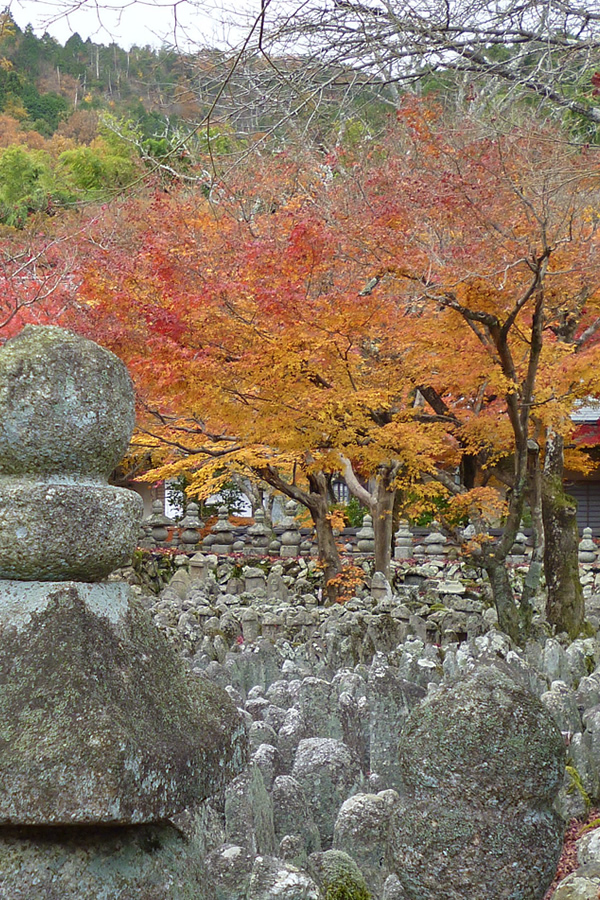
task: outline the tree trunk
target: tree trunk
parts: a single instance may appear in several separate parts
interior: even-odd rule
[[[358,481],[349,458],[341,456],[344,467],[343,475],[350,492],[368,509],[373,521],[375,551],[374,556],[374,570],[383,573],[389,581],[391,577],[391,564],[393,525],[393,514],[396,490],[393,484],[400,468],[400,463],[396,461],[380,466],[377,471],[375,488],[371,493]]]
[[[396,491],[390,488],[383,476],[378,483],[371,509],[373,520],[375,550],[374,557],[374,571],[382,572],[389,581],[391,577],[391,562],[393,527],[393,511]]]
[[[341,563],[329,515],[328,482],[327,477],[323,472],[307,475],[310,489],[308,507],[315,526],[319,554],[319,558],[324,566],[324,572],[325,582],[328,594],[332,597],[332,590],[327,583],[341,571]]]
[[[547,438],[546,453],[542,482],[542,509],[545,537],[544,564],[548,596],[546,610],[547,619],[560,632],[567,632],[571,639],[577,637],[583,624],[585,612],[583,593],[579,575],[578,549],[579,539],[576,515],[577,507],[576,501],[565,492],[563,486],[563,441],[561,436],[550,431]]]
[[[319,503],[309,509],[315,528],[319,557],[324,567],[324,573],[325,585],[341,571],[341,564],[338,550],[328,514],[328,507],[321,508]],[[329,588],[327,594],[331,594]]]
[[[539,587],[543,570],[544,550],[545,543],[542,510],[542,484],[540,464],[540,447],[536,440],[528,440],[528,461],[529,503],[532,521],[533,551],[528,571],[525,580],[521,597],[520,612],[521,621],[525,626],[526,632],[528,632],[532,621],[534,610],[532,602]]]
[[[506,633],[516,644],[523,644],[523,638],[519,613],[516,605],[505,562],[504,560],[495,561],[488,558],[484,564],[490,583],[498,617],[499,628]]]
[[[515,453],[514,468],[514,484],[509,503],[508,513],[501,538],[491,544],[484,544],[479,563],[487,572],[498,616],[499,627],[504,631],[518,644],[522,645],[527,636],[530,622],[530,607],[527,600],[522,608],[518,608],[510,581],[506,560],[514,543],[521,522],[524,498],[528,479],[528,447],[526,439]]]
[[[328,489],[327,478],[323,472],[310,473],[306,476],[309,484],[309,491],[305,491],[294,484],[285,481],[274,467],[270,466],[257,467],[253,470],[268,484],[285,495],[305,506],[309,511],[315,527],[319,556],[324,568],[324,575],[327,593],[331,598],[335,599],[335,590],[326,584],[341,571],[341,563],[329,515]]]

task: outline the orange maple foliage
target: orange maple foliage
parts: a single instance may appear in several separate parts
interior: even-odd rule
[[[272,162],[263,186],[254,176],[251,202],[240,186],[239,204],[232,186],[219,205],[197,196],[158,195],[149,205],[133,205],[117,232],[131,243],[127,256],[114,250],[96,259],[85,275],[80,294],[99,337],[128,359],[148,410],[160,409],[160,416],[145,415],[137,438],[140,445],[172,447],[167,462],[149,477],[166,478],[193,471],[191,491],[213,494],[231,472],[252,472],[307,505],[334,550],[328,513],[327,473],[340,470],[340,449],[366,473],[400,453],[404,465],[397,485],[414,483],[444,455],[445,428],[437,423],[416,424],[411,395],[413,384],[401,361],[378,352],[390,325],[388,305],[376,297],[357,297],[362,283],[337,254],[338,236],[312,209],[317,191],[324,188],[321,170],[293,167],[286,159]]]
[[[345,179],[347,257],[371,259],[370,283],[393,305],[400,294],[404,316],[404,366],[422,365],[421,390],[425,410],[447,420],[461,459],[461,482],[453,484],[443,469],[435,475],[455,496],[489,482],[492,474],[512,487],[502,540],[483,544],[479,559],[492,579],[502,625],[517,638],[521,628],[503,565],[519,525],[527,492],[535,520],[541,517],[541,489],[535,487],[545,449],[544,473],[560,478],[563,442],[574,432],[570,415],[576,402],[598,393],[598,330],[600,323],[597,218],[600,182],[587,148],[570,146],[559,132],[546,128],[489,133],[479,125],[448,126],[439,114],[411,101],[401,115],[401,128],[364,163],[353,165],[352,179]],[[550,618],[560,629],[576,634],[584,611],[581,591],[572,591],[572,616],[562,614],[559,595],[574,568],[569,561],[561,575],[546,571],[552,606]],[[552,512],[548,487],[543,519],[557,515],[558,506]],[[568,553],[576,554],[576,531],[572,531]],[[524,625],[530,613],[525,595],[522,601]],[[581,453],[576,463],[583,467],[590,462]],[[553,528],[545,540],[548,552]]]
[[[600,391],[597,334],[600,323],[597,221],[600,196],[598,176],[585,148],[570,147],[556,131],[529,129],[496,134],[465,122],[450,128],[438,112],[410,102],[387,135],[365,155],[291,153],[269,158],[257,155],[209,193],[191,190],[137,201],[109,217],[90,252],[80,292],[90,329],[129,360],[143,404],[138,443],[166,449],[165,463],[150,477],[161,478],[192,471],[192,491],[213,493],[231,470],[254,473],[307,505],[332,554],[327,515],[327,473],[344,470],[345,459],[363,479],[395,466],[389,490],[436,491],[456,503],[455,518],[469,514],[483,530],[501,509],[489,490],[504,482],[512,488],[503,540],[482,543],[481,565],[502,566],[518,528],[530,477],[531,440],[542,450],[547,433],[571,436],[570,414],[576,402]],[[511,599],[504,623],[515,635],[518,631]]]

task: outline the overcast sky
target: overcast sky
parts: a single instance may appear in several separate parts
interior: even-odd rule
[[[109,43],[113,40],[127,50],[132,44],[158,46],[177,43],[183,50],[202,45],[226,47],[236,44],[246,32],[248,18],[259,6],[258,0],[245,0],[246,19],[242,11],[242,4],[231,0],[235,10],[226,8],[227,0],[177,0],[82,0],[10,0],[9,8],[19,27],[24,28],[28,24],[32,25],[37,34],[47,31],[63,44],[76,31],[85,40],[89,37],[97,43]],[[235,20],[239,23],[237,28],[231,26]]]

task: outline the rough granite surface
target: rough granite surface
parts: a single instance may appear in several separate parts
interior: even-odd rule
[[[134,424],[134,393],[128,370],[116,356],[94,343],[57,327],[28,326],[0,349],[0,578],[46,581],[59,580],[97,581],[130,560],[138,538],[143,508],[141,498],[133,492],[107,485],[108,476],[126,451]]]
[[[195,823],[186,837],[169,823],[133,827],[85,828],[5,828],[0,831],[0,900],[215,900],[215,891],[208,879],[203,861],[201,825]]]
[[[445,900],[471,900],[474,896],[506,900],[541,900],[551,883],[562,848],[564,822],[551,806],[564,777],[565,749],[562,735],[539,700],[497,669],[482,667],[475,675],[433,693],[411,714],[399,739],[399,759],[405,790],[390,819],[390,864],[410,900],[438,900],[442,883]]]
[[[120,565],[126,564],[131,558],[137,543],[142,506],[141,498],[133,491],[112,486],[80,483],[64,484],[31,482],[24,486],[22,480],[0,478],[0,578],[43,581],[68,580],[90,582],[102,579]]]
[[[135,421],[133,386],[127,368],[115,355],[93,342],[55,326],[26,326],[19,334],[0,348],[0,473],[7,475],[36,474],[45,479],[52,475],[81,475],[88,479],[98,478],[104,481],[126,452]]]
[[[55,585],[39,612],[30,610],[25,620],[3,628],[0,644],[0,823],[22,824],[129,823],[162,821],[213,794],[242,769],[246,759],[247,740],[239,714],[223,690],[198,677],[191,680],[162,635],[155,629],[146,613],[133,602],[114,621],[89,609],[74,582]]]

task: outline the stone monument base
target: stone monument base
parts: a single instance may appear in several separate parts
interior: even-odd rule
[[[186,838],[176,828],[168,824],[123,827],[33,828],[0,828],[0,900],[79,900],[97,898],[104,900],[213,900],[216,892],[208,885],[203,863],[203,845],[200,816]]]
[[[0,581],[0,825],[119,825],[156,823],[169,819],[213,794],[244,765],[246,754],[245,730],[234,705],[225,692],[204,679],[191,677],[143,608],[130,598],[128,585]]]

